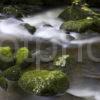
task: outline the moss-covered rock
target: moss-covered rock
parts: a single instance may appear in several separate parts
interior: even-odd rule
[[[1,7],[0,12],[7,15],[14,16],[18,18],[25,16],[24,15],[20,8],[19,8],[15,6],[10,6],[12,5],[8,6]]]
[[[69,6],[71,7],[67,7],[59,16],[59,18],[60,18],[66,21],[71,20],[76,20],[86,18],[88,15],[89,14],[78,7],[74,6]]]
[[[90,29],[91,29],[92,26],[94,22],[95,21],[91,18],[87,19],[89,18],[80,20],[72,21],[68,21],[62,24],[61,29],[68,30],[66,31],[79,32],[84,32]]]
[[[25,47],[23,47],[19,49],[16,54],[16,64],[19,65],[23,63],[29,56],[29,50]]]
[[[36,30],[36,28],[28,24],[25,24],[24,27],[33,35]]]
[[[0,69],[3,70],[7,69],[10,65],[13,65],[13,60],[14,62],[13,55],[12,51],[10,47],[0,47]]]
[[[60,93],[64,93],[65,91],[69,86],[69,82],[67,77],[63,72],[59,71],[51,71],[45,70],[41,70],[39,71],[31,71],[25,72],[19,80],[19,85],[25,92],[32,93],[36,95],[40,95],[45,96],[55,95]]]
[[[15,66],[11,67],[7,69],[3,72],[3,76],[9,80],[12,81],[17,81],[19,78],[21,74],[21,68],[18,66]]]
[[[1,75],[0,76],[0,87],[5,90],[7,90],[8,86],[8,83],[5,78]]]
[[[100,32],[100,27],[99,29],[100,25],[100,18],[95,17],[97,18],[86,17],[88,18],[74,21],[70,20],[72,21],[68,21],[64,22],[61,26],[61,30],[62,29],[73,32],[81,32],[79,33],[86,32],[87,30],[91,30],[96,32]]]
[[[86,5],[85,4],[81,6],[75,5],[70,6],[65,9],[59,16],[59,18],[60,18],[66,21],[72,20],[76,20],[83,19],[87,17],[100,16],[100,14],[91,9]]]

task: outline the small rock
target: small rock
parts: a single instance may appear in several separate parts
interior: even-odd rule
[[[24,27],[33,35],[36,30],[36,28],[35,27],[28,24],[25,24]]]

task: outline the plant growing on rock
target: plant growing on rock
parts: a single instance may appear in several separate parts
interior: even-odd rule
[[[87,19],[78,20],[74,21],[68,21],[62,24],[61,29],[64,29],[68,31],[75,32],[84,32],[90,29],[92,26],[94,22],[95,21],[91,18],[87,18]]]
[[[61,29],[62,29],[73,32],[78,32],[82,33],[87,31],[88,30],[92,30],[98,32],[100,32],[100,28],[99,30],[100,24],[100,20],[99,19],[95,19],[90,17],[86,17],[88,18],[74,21],[71,21],[73,20],[65,22],[61,25]]]
[[[19,82],[18,82],[20,87],[26,92],[31,93],[37,95],[48,96],[55,95],[60,93],[64,93],[69,86],[69,82],[67,77],[63,72],[59,71],[55,71],[41,70],[36,70],[34,71],[29,71],[24,73],[19,80]]]
[[[36,70],[30,69],[32,70],[27,70],[24,68],[22,68],[26,66],[22,64],[25,63],[26,65],[26,61],[29,56],[29,50],[25,47],[18,49],[17,53],[16,51],[16,56],[13,55],[11,51],[11,48],[7,47],[1,47],[0,52],[1,53],[4,55],[6,55],[8,57],[14,58],[14,56],[16,61],[13,66],[10,66],[5,69],[2,72],[1,70],[0,79],[0,87],[6,90],[7,90],[9,81],[14,81],[19,84],[17,85],[21,88],[20,89],[24,90],[24,92],[31,94],[42,96],[50,96],[60,94],[65,92],[69,87],[69,80],[66,74],[59,70],[58,69],[56,70],[51,71],[47,70]],[[68,54],[67,56],[62,57],[65,59],[69,58]],[[65,63],[63,63],[63,67],[64,65]],[[7,52],[4,52],[5,50]],[[62,58],[61,62],[63,60]],[[69,63],[69,62],[67,63],[68,65]],[[3,49],[4,51],[2,51]]]
[[[57,69],[64,71],[63,72],[67,73],[67,76],[72,70],[72,68],[75,63],[73,58],[69,55],[64,55],[57,57],[54,61],[54,65],[56,70]]]
[[[96,16],[100,17],[100,14],[88,7],[88,4],[85,3],[84,0],[80,1],[82,0],[73,0],[72,5],[67,7],[59,16],[59,18],[60,18],[66,21],[73,20],[78,20],[83,19],[87,17],[91,17]]]
[[[18,18],[23,17],[23,14],[20,9],[14,6],[6,6],[2,8],[0,12],[7,15],[14,16]]]
[[[21,72],[21,68],[20,67],[15,65],[15,66],[9,68],[4,71],[3,74],[4,77],[11,81],[18,81],[19,77],[20,79]]]
[[[29,66],[30,62],[27,61],[28,57],[30,56],[30,52],[29,51],[26,47],[23,47],[19,49],[16,54],[16,65],[22,66],[20,67],[23,68],[24,66],[24,68],[28,66]]]
[[[0,47],[0,69],[3,70],[7,69],[8,68],[12,65],[13,65],[14,60],[12,51],[10,47]]]

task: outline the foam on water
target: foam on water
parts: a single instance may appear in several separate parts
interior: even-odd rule
[[[15,37],[23,39],[30,39],[28,40],[32,39],[31,40],[35,38],[42,38],[50,41],[51,42],[61,45],[64,47],[66,47],[70,44],[71,36],[65,33],[64,31],[60,30],[60,27],[63,22],[62,20],[57,18],[57,17],[62,10],[63,9],[55,9],[57,10],[53,10],[45,12],[42,13],[34,16],[30,16],[26,18],[21,19],[24,21],[21,21],[14,18],[11,18],[0,20],[0,34],[3,34],[15,36]],[[37,29],[35,33],[33,34],[35,35],[31,35],[31,33],[29,33],[29,31],[22,25],[26,23],[27,23],[31,25],[31,26],[35,26]]]
[[[59,14],[60,14],[63,9],[55,9],[57,10],[52,10],[45,12],[44,12],[40,14],[38,14],[34,16],[30,16],[26,18],[23,18],[23,20],[24,22],[29,24],[38,28],[38,27],[41,28],[39,27],[43,27],[44,24],[49,24],[53,26],[55,28],[59,29],[60,26],[63,22],[61,19],[57,18]]]
[[[27,29],[26,29],[20,24],[22,24],[24,23],[16,19],[12,18],[7,18],[9,19],[4,19],[0,21],[0,34],[9,35],[15,36],[19,38],[31,38],[31,36],[29,32],[28,33]]]
[[[67,92],[73,95],[78,97],[82,97],[86,99],[87,100],[100,100],[100,91],[92,90],[89,88],[82,88],[76,89],[78,88],[75,89],[71,88],[73,89],[70,88]]]
[[[70,43],[74,44],[81,43],[86,43],[90,41],[91,43],[91,40],[87,40],[81,41],[82,40],[72,41],[72,40],[76,39],[80,39],[81,35],[79,33],[71,32],[71,34],[66,34],[66,32],[60,29],[60,27],[63,22],[61,19],[57,18],[57,17],[61,12],[64,9],[54,9],[56,10],[52,10],[44,12],[43,13],[32,16],[26,17],[27,18],[22,18],[22,22],[21,20],[18,20],[14,18],[9,18],[0,20],[0,36],[1,34],[14,36],[20,39],[24,39],[31,40],[35,38],[42,38],[50,41],[51,42],[61,45],[64,47],[67,47]],[[25,23],[27,23],[31,25],[31,26],[35,26],[37,28],[36,32],[32,35],[24,26]]]

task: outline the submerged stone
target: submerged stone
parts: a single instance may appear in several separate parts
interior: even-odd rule
[[[7,78],[8,80],[13,81],[17,81],[19,79],[21,72],[21,68],[18,66],[14,66],[12,67],[11,67],[7,69],[3,72],[3,76]]]
[[[69,82],[67,77],[63,72],[59,71],[55,71],[41,70],[36,70],[34,71],[29,71],[24,73],[19,80],[19,82],[18,82],[20,87],[26,92],[35,94],[36,95],[48,96],[55,95],[60,93],[64,93],[69,86]]]

